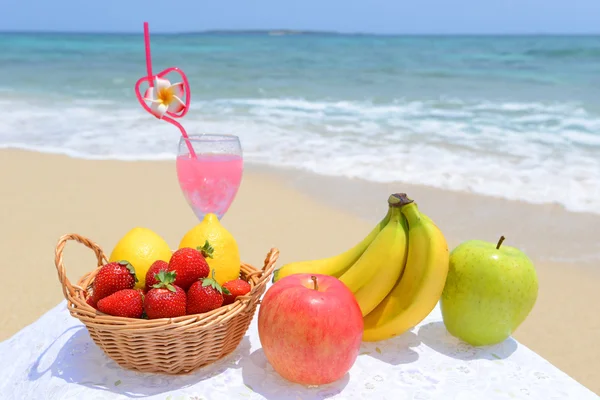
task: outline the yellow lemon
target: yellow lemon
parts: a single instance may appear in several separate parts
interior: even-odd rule
[[[197,249],[203,247],[207,241],[210,246],[213,250],[212,255],[206,258],[208,264],[211,270],[210,275],[215,270],[215,279],[221,285],[230,280],[237,279],[240,273],[241,260],[237,243],[232,234],[224,228],[215,214],[211,213],[206,215],[201,223],[195,226],[186,233],[179,244],[179,248],[189,247]]]
[[[141,227],[136,227],[127,232],[117,243],[112,252],[109,258],[110,262],[122,260],[127,260],[134,268],[138,281],[134,288],[144,288],[146,275],[149,268],[155,261],[162,260],[169,263],[172,253],[170,248],[162,237],[149,229]]]

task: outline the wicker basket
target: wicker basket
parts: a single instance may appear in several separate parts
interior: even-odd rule
[[[112,359],[122,367],[144,372],[174,374],[185,374],[212,363],[228,355],[239,345],[249,326],[257,306],[274,269],[279,253],[275,247],[269,250],[262,271],[244,263],[241,264],[241,276],[251,284],[251,290],[247,295],[239,297],[234,303],[206,313],[172,318],[165,318],[150,320],[109,316],[98,311],[86,303],[86,289],[89,290],[96,274],[101,266],[108,261],[101,248],[95,243],[86,238],[76,234],[69,234],[61,237],[55,249],[55,263],[69,312],[86,326],[93,341]],[[98,260],[98,268],[84,275],[75,286],[67,278],[63,260],[63,250],[68,240],[74,240],[83,244],[93,250]]]

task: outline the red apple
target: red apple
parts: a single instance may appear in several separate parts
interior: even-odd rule
[[[353,294],[340,280],[331,276],[316,274],[293,274],[285,277],[273,284],[264,295],[258,314],[258,331],[261,344],[266,357],[277,373],[289,381],[305,385],[322,385],[336,381],[344,376],[354,363],[358,355],[363,333],[363,320],[361,311]]]

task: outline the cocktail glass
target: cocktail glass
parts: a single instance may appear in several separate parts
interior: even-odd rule
[[[176,167],[179,184],[186,200],[201,222],[206,214],[213,213],[220,219],[227,212],[237,193],[240,185],[243,171],[243,157],[241,145],[238,137],[234,135],[220,134],[204,134],[200,135],[191,135],[187,138],[182,136],[179,141],[178,152]],[[189,144],[193,149],[196,155],[195,159],[190,153]]]

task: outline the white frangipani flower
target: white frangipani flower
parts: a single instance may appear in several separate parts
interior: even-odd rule
[[[144,95],[144,100],[151,102],[151,107],[152,114],[161,119],[167,111],[174,113],[178,113],[185,108],[185,104],[182,98],[184,94],[183,83],[181,82],[171,84],[169,80],[155,76],[154,86],[147,89]]]

